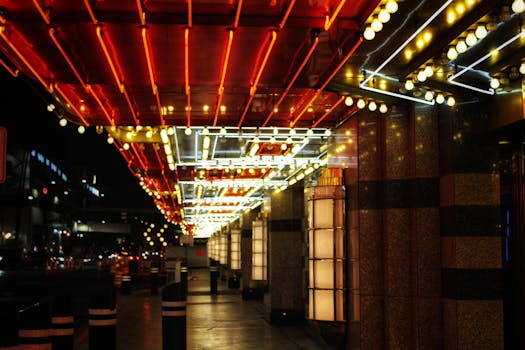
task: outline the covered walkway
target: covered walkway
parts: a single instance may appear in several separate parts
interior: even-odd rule
[[[313,350],[330,348],[321,339],[313,338],[307,327],[291,326],[272,326],[269,321],[269,306],[267,302],[253,301],[244,301],[237,290],[228,290],[226,282],[219,280],[218,295],[209,295],[209,269],[195,269],[190,271],[188,285],[189,291],[187,309],[187,349],[203,350],[208,349],[218,350],[227,349],[272,349],[277,350],[306,349]],[[161,295],[151,295],[149,289],[133,290],[130,295],[117,294],[117,349],[157,350],[162,348]],[[87,320],[79,320],[76,335],[76,349],[88,350]]]

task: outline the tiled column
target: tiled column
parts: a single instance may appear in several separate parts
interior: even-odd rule
[[[464,105],[452,111],[443,109],[440,116],[441,172],[440,182],[442,259],[444,334],[444,349],[503,349],[503,316],[502,293],[501,244],[499,224],[499,177],[494,167],[496,156],[486,141],[485,129],[486,119],[484,106],[480,103],[473,105]]]
[[[300,185],[296,185],[271,196],[271,202],[269,244],[270,277],[271,312],[270,319],[272,323],[283,324],[295,324],[305,322],[304,271],[305,261],[303,225],[304,209],[304,188]]]
[[[399,109],[394,113],[384,115],[362,111],[358,114],[358,170],[351,169],[345,170],[345,180],[350,190],[347,216],[349,263],[348,267],[349,295],[349,330],[347,344],[350,349],[439,349],[441,345],[441,331],[439,203],[438,194],[439,185],[438,168],[437,115],[429,110]]]

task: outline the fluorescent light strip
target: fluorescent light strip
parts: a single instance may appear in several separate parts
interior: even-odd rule
[[[456,85],[479,92],[490,95],[494,94],[494,89],[488,89],[488,90],[477,88],[473,86],[456,82],[455,79],[459,77],[493,55],[494,52],[498,52],[512,43],[521,37],[525,36],[525,32],[520,32],[499,46],[495,49],[489,52],[471,64],[449,78],[448,79],[449,83]]]
[[[423,99],[413,98],[415,97],[400,94],[366,86],[367,83],[372,79],[395,57],[422,31],[440,14],[454,1],[452,0],[448,0],[435,12],[399,47],[378,67],[359,85],[362,89],[408,100],[426,104],[433,105],[435,101],[428,101]]]
[[[395,57],[422,31],[442,12],[454,1],[452,0],[447,0],[438,10],[423,23],[421,27],[420,27],[396,50],[389,57],[367,78],[359,85],[364,85],[369,81],[382,69]],[[403,96],[405,95],[400,95]]]
[[[490,88],[487,90],[486,90],[469,85],[461,83],[451,80],[449,80],[449,83],[478,92],[483,93],[489,95],[494,95],[495,91],[491,88]]]

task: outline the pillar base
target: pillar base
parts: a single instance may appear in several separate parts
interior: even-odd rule
[[[281,309],[271,309],[270,314],[270,323],[278,325],[300,325],[306,323],[305,314],[305,310]]]

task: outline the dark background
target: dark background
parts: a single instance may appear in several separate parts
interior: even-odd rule
[[[134,208],[154,208],[153,200],[141,189],[138,181],[128,169],[124,160],[115,147],[106,142],[107,133],[97,134],[94,126],[88,127],[84,134],[79,134],[77,130],[78,126],[70,122],[64,127],[59,126],[59,117],[56,112],[50,112],[46,109],[51,97],[34,82],[24,77],[13,77],[0,67],[0,82],[1,86],[0,101],[0,125],[7,128],[7,153],[17,148],[22,148],[28,150],[35,149],[51,160],[60,168],[70,175],[73,181],[79,181],[78,177],[85,177],[89,182],[96,174],[97,181],[96,185],[106,196],[98,202],[99,206],[107,207]]]

